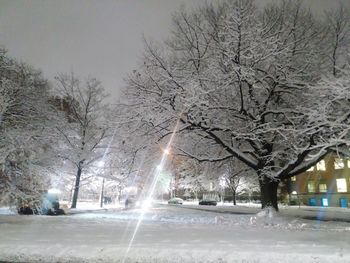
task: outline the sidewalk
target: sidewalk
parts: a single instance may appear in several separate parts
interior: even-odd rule
[[[291,206],[287,207],[283,207],[279,209],[282,215],[291,216],[299,218],[314,220],[323,221],[333,221],[346,222],[350,223],[350,208],[330,207],[319,207],[301,206],[300,208],[297,206]]]
[[[279,215],[285,216],[306,219],[310,220],[327,221],[333,221],[346,222],[350,223],[350,208],[328,207],[320,207],[300,206],[302,207],[294,206],[279,206]],[[228,214],[257,214],[262,208],[256,207],[239,205],[235,206],[220,205],[216,206],[205,206],[195,205],[191,204],[189,205],[183,204],[185,205],[180,206],[185,209],[189,209]]]

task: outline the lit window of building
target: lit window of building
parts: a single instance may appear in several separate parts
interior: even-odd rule
[[[325,183],[320,183],[319,186],[319,192],[324,193],[328,192],[327,191],[327,184]]]
[[[315,185],[314,181],[308,181],[307,188],[309,193],[314,193],[316,189],[315,190]]]
[[[323,160],[322,160],[316,164],[316,167],[318,171],[325,171],[326,169],[325,161]]]
[[[321,201],[321,205],[325,207],[329,206],[329,203],[327,198],[322,198]]]
[[[342,193],[347,192],[347,188],[346,179],[344,178],[338,178],[340,179],[336,179],[337,187],[337,192]]]
[[[296,176],[292,176],[294,177],[291,177],[291,181],[296,181]]]
[[[339,158],[335,158],[334,163],[335,169],[344,169],[344,160]]]
[[[314,171],[314,168],[316,167],[313,166],[311,167],[306,171],[310,171],[308,172],[313,171]]]

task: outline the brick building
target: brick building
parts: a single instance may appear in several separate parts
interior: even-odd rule
[[[316,206],[348,207],[350,200],[350,159],[341,158],[335,154],[331,154],[304,173],[300,175],[291,178],[289,182],[289,186],[290,202],[293,204]]]

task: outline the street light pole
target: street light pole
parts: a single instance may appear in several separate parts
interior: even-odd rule
[[[103,206],[104,192],[104,188],[105,178],[103,178],[102,183],[102,185],[100,197],[100,208],[104,207]]]
[[[103,206],[104,192],[104,188],[105,178],[103,177],[101,190],[100,197],[100,208],[104,207]],[[101,169],[103,169],[105,163],[102,159],[100,162],[99,160],[98,167]]]

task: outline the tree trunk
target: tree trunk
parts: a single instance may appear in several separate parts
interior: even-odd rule
[[[71,208],[76,208],[77,203],[78,195],[80,184],[80,179],[82,171],[82,167],[79,165],[78,167],[75,183],[74,193],[73,196]]]
[[[278,210],[278,205],[277,192],[279,181],[273,181],[268,178],[264,177],[260,179],[259,178],[259,182],[261,194],[261,199],[262,209],[263,209],[267,207],[273,207],[277,212]]]
[[[234,191],[232,191],[233,203],[233,205],[236,205],[236,192]]]

